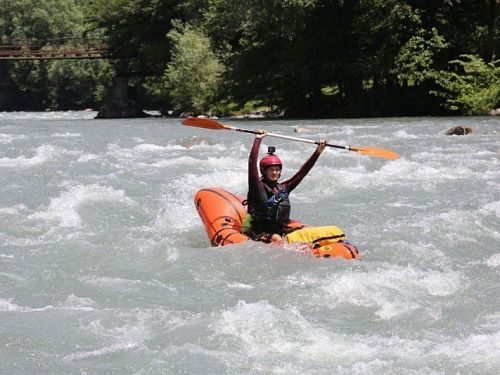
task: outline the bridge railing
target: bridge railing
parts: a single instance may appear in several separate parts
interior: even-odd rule
[[[38,40],[37,41],[21,40],[12,41],[8,43],[0,45],[0,60],[39,60],[62,59],[82,59],[113,58],[124,57],[120,51],[112,49],[105,43],[99,40],[95,39],[63,38],[58,39]]]

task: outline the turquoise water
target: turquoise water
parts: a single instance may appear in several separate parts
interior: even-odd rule
[[[331,143],[391,148],[401,154],[401,159],[390,161],[329,148],[299,187],[292,193],[293,217],[312,225],[336,225],[344,229],[348,239],[362,250],[362,261],[315,258],[293,250],[250,243],[212,249],[192,202],[196,190],[216,185],[242,195],[246,193],[247,158],[254,136],[230,131],[213,131],[182,126],[178,119],[92,120],[95,113],[68,112],[64,113],[0,113],[0,373],[13,374],[495,374],[500,373],[500,118],[417,118],[297,121],[226,121],[236,126],[313,139],[327,138]],[[314,145],[267,138],[263,146],[273,145],[284,162],[283,178],[291,175],[314,150]],[[468,136],[445,136],[446,129],[456,125],[472,126],[476,132]]]

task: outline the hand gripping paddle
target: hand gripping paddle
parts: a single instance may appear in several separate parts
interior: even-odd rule
[[[191,126],[214,130],[231,130],[254,134],[260,134],[259,131],[252,130],[235,127],[224,124],[212,119],[197,117],[189,117],[182,121],[183,125]],[[369,147],[348,146],[348,145],[343,146],[326,143],[326,146],[360,153],[365,155],[378,157],[392,160],[397,159],[401,156],[397,153],[388,149]],[[301,138],[265,132],[267,135],[272,137],[308,143],[319,145],[321,142],[312,140]]]

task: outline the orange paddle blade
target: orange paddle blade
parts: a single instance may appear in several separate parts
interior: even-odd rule
[[[223,124],[213,119],[200,117],[188,117],[181,122],[185,125],[214,130],[232,130],[254,134],[258,134],[261,132],[257,131],[239,128]],[[393,160],[400,158],[399,154],[390,150],[380,148],[364,147],[358,147],[342,146],[330,144],[325,145],[332,147],[357,152],[361,154]],[[300,138],[270,133],[267,133],[267,135],[279,138],[309,143],[313,143],[317,144],[319,143],[308,139]]]
[[[352,147],[351,145],[350,150],[352,150],[362,154],[372,156],[379,157],[392,160],[398,159],[400,156],[399,154],[393,151],[386,149],[381,148],[365,147]]]
[[[184,125],[198,127],[208,129],[216,130],[229,129],[229,127],[215,120],[210,119],[208,118],[192,117],[188,117],[182,121],[183,126]]]

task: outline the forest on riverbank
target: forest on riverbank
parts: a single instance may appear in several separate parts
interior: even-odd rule
[[[115,78],[125,64],[128,76],[129,94],[141,108],[171,110],[175,114],[186,112],[197,114],[230,115],[263,111],[272,115],[291,117],[321,117],[446,115],[450,114],[483,115],[500,106],[499,17],[500,0],[435,0],[426,2],[414,0],[0,0],[0,44],[49,45],[55,40],[64,40],[66,44],[80,45],[87,40],[96,40],[126,58],[67,60],[0,60],[0,111],[25,110],[59,110],[97,108],[112,99]]]

